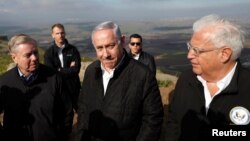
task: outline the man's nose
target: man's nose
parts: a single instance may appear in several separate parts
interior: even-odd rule
[[[187,58],[188,59],[190,59],[188,60],[195,58],[196,56],[194,50],[190,49],[189,51],[188,49]]]
[[[110,54],[108,50],[109,49],[104,48],[103,51],[103,55],[104,57],[108,57]]]
[[[32,60],[37,60],[38,59],[38,55],[36,54],[32,54],[31,57]]]

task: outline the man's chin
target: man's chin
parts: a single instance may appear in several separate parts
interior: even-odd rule
[[[106,69],[113,69],[115,67],[113,63],[105,63],[104,66]]]
[[[106,65],[105,68],[110,69],[114,69],[114,66],[112,65]]]
[[[195,73],[196,75],[200,75],[201,73],[201,71],[195,68],[192,69],[193,73]]]

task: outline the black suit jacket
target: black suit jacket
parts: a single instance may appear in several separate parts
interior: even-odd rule
[[[234,126],[228,127],[233,123],[230,119],[230,111],[235,107],[240,106],[246,108],[250,112],[250,101],[249,103],[250,95],[249,93],[250,89],[250,71],[242,67],[240,63],[238,63],[233,77],[230,83],[224,90],[214,97],[207,112],[205,108],[205,101],[204,90],[203,86],[194,73],[190,70],[182,73],[177,82],[175,90],[171,99],[167,116],[166,128],[167,130],[165,135],[168,141],[172,141],[183,140],[183,141],[190,140],[196,141],[197,140],[206,140],[207,138],[211,140],[210,137],[212,137],[212,129],[215,128],[223,129],[229,131],[230,129],[234,129],[238,126]],[[243,126],[237,129],[238,131],[245,130]]]
[[[153,56],[146,52],[142,51],[141,51],[138,61],[142,63],[148,67],[149,67],[149,68],[154,74],[155,76],[156,74],[156,66],[155,61]],[[133,53],[129,52],[129,56],[132,58],[133,58],[132,54]]]
[[[50,68],[41,64],[40,64],[35,74],[37,75],[36,79],[32,83],[28,85],[26,83],[19,75],[17,67],[10,70],[4,74],[0,77],[0,113],[4,112],[3,130],[0,139],[8,141],[22,140],[29,141],[66,141],[67,134],[71,132],[73,114],[71,101],[60,76],[54,71]]]
[[[129,58],[126,54],[123,60],[120,64],[118,68],[115,69],[114,73],[114,77],[110,79],[105,96],[104,95],[102,73],[100,61],[96,61],[89,65],[85,73],[83,83],[82,92],[79,98],[78,121],[78,141],[83,140],[89,137],[93,139],[92,141],[133,141],[137,140],[144,141],[158,141],[160,134],[161,125],[163,120],[163,108],[160,94],[156,79],[152,72],[144,65],[133,59]]]
[[[79,75],[78,75],[80,71],[81,65],[81,60],[80,55],[76,47],[70,44],[69,44],[67,40],[65,40],[65,46],[63,50],[62,51],[63,57],[64,67],[62,68],[58,55],[58,51],[59,47],[58,48],[54,41],[51,46],[46,50],[44,57],[45,61],[45,65],[46,65],[53,68],[58,71],[60,69],[59,73],[63,76],[63,78],[66,83],[72,98],[73,102],[74,108],[77,109],[77,101],[79,93],[81,87]],[[74,67],[70,67],[70,65],[73,60],[75,62],[75,66]]]

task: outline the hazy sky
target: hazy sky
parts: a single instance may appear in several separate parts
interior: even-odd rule
[[[224,16],[231,17],[241,17],[250,18],[250,0],[0,0],[0,25],[7,24],[15,25],[22,24],[37,24],[41,23],[66,22],[98,21],[111,20],[115,21],[124,20],[161,20],[174,18],[195,17],[200,17],[212,13],[216,13]]]

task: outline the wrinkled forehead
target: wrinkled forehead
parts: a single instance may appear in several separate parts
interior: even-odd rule
[[[17,50],[21,50],[19,49],[26,50],[37,50],[37,48],[34,44],[30,42],[25,42],[27,43],[22,43],[18,45],[17,46]]]
[[[104,44],[111,43],[116,43],[117,41],[117,39],[112,29],[105,29],[103,30],[99,30],[93,33],[92,39],[94,44],[96,45],[102,43],[100,44],[106,43]]]
[[[16,44],[11,48],[10,52],[18,52],[24,50],[38,50],[36,44],[37,43],[31,42],[24,42]]]

